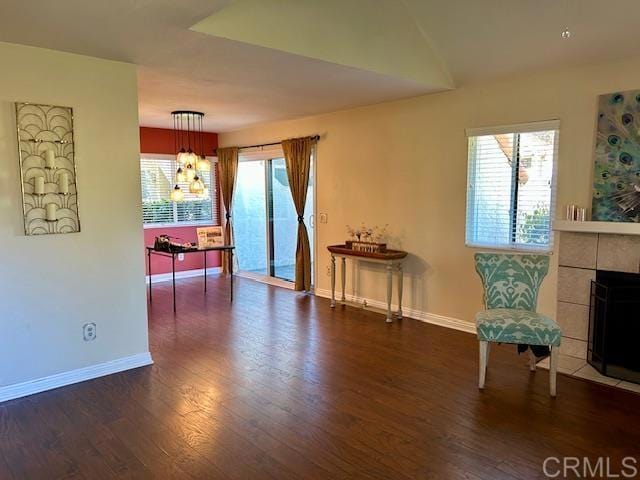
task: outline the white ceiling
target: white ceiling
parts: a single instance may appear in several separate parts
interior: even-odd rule
[[[639,57],[638,46],[640,39],[640,1],[636,0],[405,0],[410,3],[412,12],[432,38],[435,46],[443,57],[456,84],[460,85],[480,79],[568,65],[609,62],[631,57]],[[573,34],[567,41],[560,37],[566,24]]]
[[[258,0],[262,6],[270,2],[273,6],[251,16],[252,9],[238,10],[239,5],[257,0],[145,0],[88,1],[84,0],[0,0],[0,40],[135,63],[139,66],[140,117],[142,125],[171,127],[170,110],[195,109],[207,112],[206,127],[210,132],[230,130],[266,121],[298,117],[432,92],[482,79],[558,66],[611,61],[638,55],[640,0]],[[295,6],[302,6],[316,38],[313,48],[283,36],[265,35]],[[388,17],[391,6],[399,11],[380,31],[380,19]],[[568,41],[559,37],[566,22],[573,34]],[[240,29],[244,15],[250,28]],[[294,37],[305,35],[305,29],[297,29]],[[210,24],[199,32],[189,28]],[[325,30],[327,43],[321,44]],[[344,32],[353,36],[350,43]],[[335,46],[345,45],[344,52]],[[302,18],[288,16],[289,21]]]
[[[450,77],[431,46],[430,40],[419,27],[403,1],[395,0],[321,0],[257,0],[236,0],[231,4],[196,24],[190,29],[219,38],[225,38],[337,64],[355,67],[360,69],[414,80],[437,89],[448,88],[452,86]]]

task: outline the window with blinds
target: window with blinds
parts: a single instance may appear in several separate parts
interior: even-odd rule
[[[144,226],[177,226],[205,224],[210,225],[218,225],[216,181],[216,164],[211,159],[211,172],[200,172],[207,192],[204,196],[189,193],[189,183],[183,183],[179,184],[184,193],[184,200],[180,202],[174,202],[170,200],[170,193],[174,185],[175,172],[177,168],[176,157],[156,155],[141,157],[141,179],[143,222]]]
[[[551,216],[554,202],[555,165],[557,152],[559,121],[550,121],[522,125],[468,130],[468,175],[467,196],[466,245],[499,248],[550,250],[552,243]]]

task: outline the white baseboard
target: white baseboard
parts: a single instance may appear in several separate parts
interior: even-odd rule
[[[5,401],[22,397],[100,377],[131,369],[153,364],[150,352],[146,352],[82,368],[16,384],[0,387],[0,403]]]
[[[457,330],[476,335],[476,327],[474,323],[451,317],[444,316],[423,311],[403,307],[403,316],[440,326]],[[385,302],[347,294],[346,300],[362,308],[373,307],[377,310],[382,310],[386,311],[387,306]],[[331,291],[323,289],[316,289],[314,293],[318,296],[326,298],[331,298]],[[397,310],[397,304],[392,304],[392,310]]]
[[[194,277],[202,277],[204,274],[204,269],[191,269],[193,270],[176,271],[175,278],[178,279],[182,279]],[[157,283],[164,282],[172,280],[172,273],[152,274],[152,279],[153,283]],[[222,267],[211,267],[207,269],[207,274],[218,274],[222,272]],[[147,274],[145,278],[147,285],[149,282],[149,277]]]

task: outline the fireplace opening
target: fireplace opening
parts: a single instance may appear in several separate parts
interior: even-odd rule
[[[640,274],[599,270],[596,273],[596,280],[591,282],[591,294],[587,361],[604,375],[633,382],[640,383]]]

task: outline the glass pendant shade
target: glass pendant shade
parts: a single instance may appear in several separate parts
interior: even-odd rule
[[[188,154],[184,148],[183,148],[178,152],[177,157],[177,162],[181,165],[183,165],[187,163],[187,158]]]
[[[192,151],[190,150],[188,153],[188,155],[187,162],[193,166],[194,166],[194,168],[197,163],[198,159],[198,155]]]
[[[187,164],[185,168],[186,181],[193,181],[196,175],[196,172],[192,164]]]
[[[182,167],[180,167],[177,169],[176,176],[176,182],[179,183],[183,183],[187,182],[187,177]]]
[[[178,202],[184,200],[184,193],[177,184],[174,188],[171,192],[170,197],[172,201]]]
[[[211,169],[211,165],[209,160],[207,160],[204,156],[200,156],[198,160],[196,169],[201,172],[209,172]]]
[[[189,189],[190,193],[199,195],[203,193],[205,188],[203,181],[196,175],[191,183],[190,182]]]

